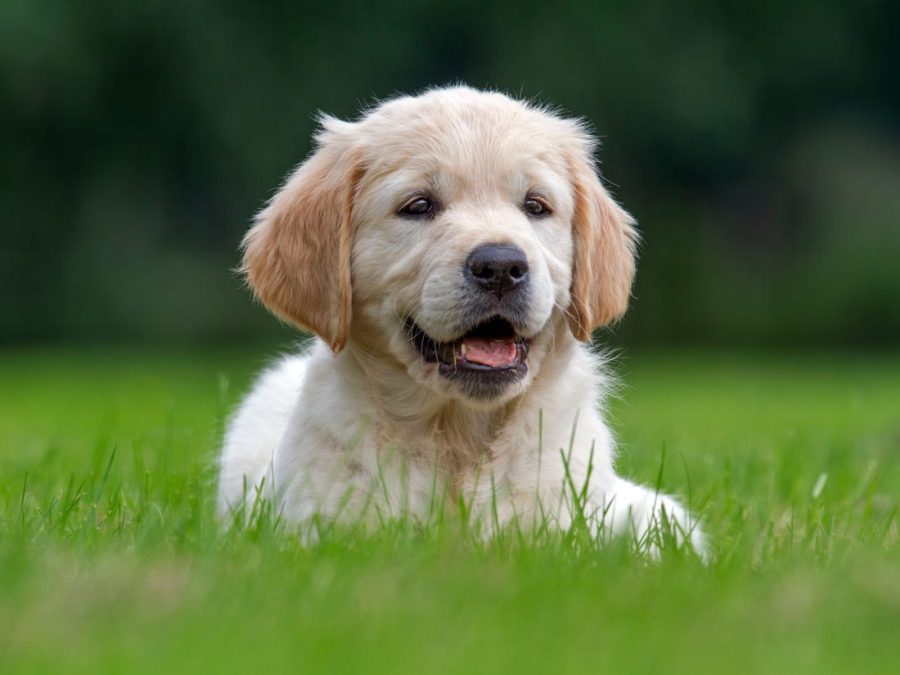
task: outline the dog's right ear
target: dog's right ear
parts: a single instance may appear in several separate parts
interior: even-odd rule
[[[349,330],[352,298],[350,261],[352,241],[351,220],[356,187],[363,172],[361,160],[351,141],[352,125],[326,117],[316,138],[316,151],[292,173],[279,191],[256,217],[254,224],[244,238],[242,271],[258,299],[277,316],[319,336],[337,353],[345,346]]]

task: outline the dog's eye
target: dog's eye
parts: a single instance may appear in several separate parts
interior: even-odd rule
[[[523,203],[522,210],[528,215],[534,217],[543,217],[551,214],[551,210],[544,200],[535,196],[528,196]]]
[[[427,218],[433,216],[434,212],[434,203],[430,198],[423,196],[418,196],[406,202],[399,210],[398,214],[404,216],[416,218]]]

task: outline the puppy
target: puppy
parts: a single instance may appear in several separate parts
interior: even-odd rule
[[[490,532],[507,525],[568,527],[582,516],[598,535],[631,532],[646,541],[663,521],[701,552],[704,539],[690,514],[674,499],[616,476],[614,440],[599,410],[606,383],[602,361],[587,348],[593,331],[625,313],[635,268],[636,233],[632,218],[612,199],[598,178],[593,160],[595,142],[582,123],[501,94],[454,86],[384,102],[353,123],[323,116],[314,153],[296,170],[257,218],[244,240],[243,271],[257,298],[277,316],[318,337],[305,353],[285,358],[262,374],[229,423],[221,459],[218,509],[224,516],[262,495],[286,521],[303,525],[316,516],[352,522],[376,522],[400,516],[426,520],[439,509],[464,499],[470,514]]]

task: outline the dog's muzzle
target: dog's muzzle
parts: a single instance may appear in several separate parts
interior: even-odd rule
[[[436,363],[440,375],[458,384],[465,394],[477,399],[488,399],[500,395],[506,387],[522,379],[527,372],[527,359],[530,340],[518,334],[511,322],[499,316],[494,316],[479,323],[454,340],[446,342],[437,342],[411,320],[406,325],[411,342],[426,363]]]
[[[456,383],[466,395],[480,399],[497,397],[510,385],[522,379],[527,372],[527,361],[530,339],[523,334],[522,327],[527,325],[530,297],[527,256],[518,247],[506,244],[485,244],[474,249],[467,258],[463,270],[465,300],[460,315],[460,335],[451,341],[438,341],[432,338],[413,319],[407,320],[406,327],[411,343],[426,363],[436,363],[440,375]]]

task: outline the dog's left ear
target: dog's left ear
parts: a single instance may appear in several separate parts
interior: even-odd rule
[[[260,301],[276,315],[322,338],[338,353],[346,344],[351,317],[351,282],[352,210],[356,187],[363,171],[359,155],[349,141],[351,124],[324,119],[314,154],[298,167],[258,216],[243,241],[244,252],[242,269],[249,284]]]
[[[582,341],[589,341],[594,330],[608,324],[622,316],[626,312],[635,271],[637,236],[634,220],[609,194],[598,177],[593,159],[594,141],[586,134],[581,133],[578,146],[569,150],[568,159],[575,204],[572,226],[574,249],[573,272],[570,293],[570,305],[567,315],[570,328],[575,337]]]

